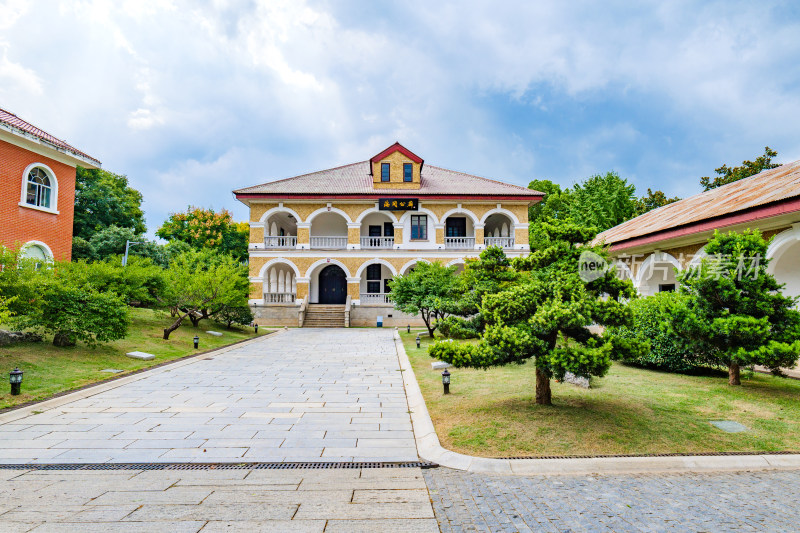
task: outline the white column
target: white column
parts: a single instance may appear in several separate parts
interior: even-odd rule
[[[269,292],[277,292],[277,271],[275,267],[274,267],[270,269],[269,279],[270,277],[269,288]]]

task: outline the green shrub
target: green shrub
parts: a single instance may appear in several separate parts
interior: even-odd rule
[[[631,327],[609,328],[607,333],[619,346],[634,341],[649,344],[649,348],[640,355],[623,356],[621,360],[627,363],[674,372],[687,372],[701,365],[699,358],[693,352],[688,341],[674,332],[673,325],[674,316],[678,310],[686,307],[687,297],[683,294],[671,292],[660,292],[653,296],[635,299],[628,303],[633,315],[633,323]]]
[[[236,306],[230,307],[226,306],[213,317],[218,321],[224,323],[229,329],[234,324],[246,326],[252,324],[254,317],[249,306]]]
[[[480,337],[480,328],[482,321],[480,316],[477,314],[474,318],[466,319],[454,316],[450,316],[438,321],[439,330],[442,335],[447,338],[458,339],[467,339]]]

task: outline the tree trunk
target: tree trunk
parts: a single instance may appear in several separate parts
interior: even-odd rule
[[[169,335],[181,325],[183,318],[179,313],[177,319],[170,327],[163,329],[163,340],[169,340]]]
[[[552,405],[551,398],[550,378],[545,372],[537,367],[536,370],[536,404],[541,405]]]
[[[53,340],[53,345],[59,347],[68,347],[76,345],[76,340],[74,336],[68,333],[59,331],[55,333]]]
[[[431,319],[430,312],[422,311],[421,313],[421,317],[422,317],[431,338],[435,337],[434,336],[435,326],[433,329],[430,325]]]
[[[737,386],[741,385],[740,376],[740,366],[734,363],[729,365],[728,369],[729,379],[729,385],[733,386]]]

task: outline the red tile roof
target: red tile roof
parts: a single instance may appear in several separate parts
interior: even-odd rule
[[[421,172],[421,189],[395,189],[383,188],[377,189],[373,187],[373,178],[370,174],[370,161],[364,161],[339,167],[235,190],[236,196],[281,195],[310,195],[325,196],[348,195],[379,195],[430,196],[434,195],[449,196],[514,196],[533,201],[543,196],[543,193],[523,187],[433,166],[426,165]]]
[[[628,240],[685,226],[690,226],[709,219],[732,216],[743,211],[800,196],[800,160],[799,160],[699,194],[648,212],[599,234],[594,242],[603,241],[607,244],[623,243]]]
[[[64,141],[59,139],[22,119],[10,112],[0,108],[0,125],[5,125],[14,132],[26,136],[33,136],[45,144],[49,144],[58,151],[65,152],[71,155],[76,156],[80,159],[86,160],[99,167],[102,162],[75,148]]]

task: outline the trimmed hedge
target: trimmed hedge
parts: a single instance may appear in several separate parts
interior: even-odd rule
[[[618,338],[620,342],[635,341],[649,343],[649,349],[643,355],[615,358],[626,363],[673,372],[685,372],[690,371],[702,365],[700,358],[693,353],[689,342],[675,332],[672,325],[676,311],[686,306],[687,296],[676,292],[660,292],[655,295],[632,300],[629,305],[633,315],[633,326],[610,328],[606,334]]]

